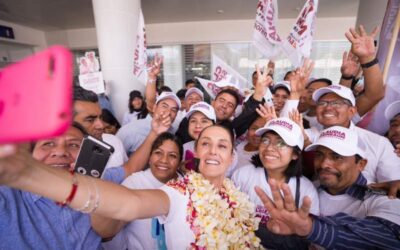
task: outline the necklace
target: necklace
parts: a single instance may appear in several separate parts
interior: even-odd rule
[[[201,250],[208,249],[255,249],[260,247],[260,240],[255,236],[254,231],[258,230],[259,218],[255,218],[255,213],[254,204],[249,201],[247,195],[239,191],[229,179],[224,179],[222,190],[217,190],[214,186],[199,173],[191,172],[185,176],[180,184],[174,183],[173,186],[181,190],[185,194],[189,194],[189,201],[187,205],[187,214],[186,219],[195,236],[195,242],[191,242],[191,249]]]

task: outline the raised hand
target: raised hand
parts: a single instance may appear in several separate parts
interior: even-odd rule
[[[367,34],[367,33],[362,25],[360,25],[358,29],[358,30],[351,28],[345,34],[346,38],[352,43],[351,50],[351,52],[355,55],[360,59],[361,63],[365,63],[368,62],[375,57],[376,50],[374,44],[374,38],[378,32],[378,27],[375,27],[371,34]]]
[[[359,70],[360,66],[359,61],[358,63],[358,58],[352,53],[351,52],[347,53],[347,51],[344,51],[342,59],[342,64],[340,69],[342,76],[348,77],[355,76],[356,76]]]
[[[271,121],[269,120],[273,119],[277,118],[277,114],[276,114],[274,106],[270,106],[265,103],[266,104],[262,105],[260,104],[256,111],[265,121],[266,122]]]
[[[274,202],[258,187],[254,188],[257,194],[272,217],[267,224],[267,228],[275,234],[288,235],[296,234],[300,236],[307,236],[312,231],[312,220],[309,214],[311,203],[311,199],[307,196],[304,198],[302,206],[297,210],[294,199],[289,187],[285,182],[281,186],[281,190],[283,191],[284,197],[283,198],[275,180],[269,179],[268,184],[269,182]]]
[[[270,75],[268,75],[268,69],[266,65],[263,70],[262,73],[258,65],[256,65],[257,79],[256,83],[255,84],[255,89],[254,93],[253,98],[259,101],[261,101],[265,94],[268,87],[271,86],[271,85],[273,81]]]
[[[149,78],[154,79],[155,79],[160,72],[162,63],[163,61],[163,57],[156,54],[153,61],[149,63],[148,74]]]
[[[308,58],[305,58],[301,67],[300,67],[295,70],[290,82],[291,91],[289,99],[294,99],[298,100],[300,97],[302,92],[304,91],[314,67],[314,62]]]
[[[160,114],[154,113],[154,114],[151,125],[152,127],[152,131],[153,131],[158,135],[159,135],[164,132],[168,131],[172,124],[171,117],[167,114],[163,114],[165,113]]]

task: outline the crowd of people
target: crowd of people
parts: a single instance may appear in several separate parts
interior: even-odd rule
[[[369,34],[361,26],[357,29],[350,28],[346,35],[351,45],[350,51],[343,53],[340,83],[335,83],[322,76],[312,76],[314,63],[306,58],[301,67],[289,71],[281,82],[273,78],[274,64],[270,63],[262,68],[257,66],[252,78],[253,90],[246,96],[234,86],[223,87],[210,103],[206,102],[204,92],[195,81],[187,80],[185,87],[176,94],[166,87],[159,89],[156,84],[162,65],[162,58],[157,56],[150,62],[145,93],[134,90],[129,95],[128,108],[120,124],[108,109],[102,109],[96,94],[79,86],[74,86],[73,101],[73,123],[64,135],[23,145],[0,145],[0,249],[291,249],[400,249],[400,108],[400,100],[389,105],[384,113],[391,126],[384,137],[365,129],[366,119],[385,94],[383,77],[377,60],[374,40],[377,30]],[[110,144],[114,149],[101,178],[94,178],[73,172],[83,138],[88,135]],[[363,90],[354,90],[360,71],[364,78]]]

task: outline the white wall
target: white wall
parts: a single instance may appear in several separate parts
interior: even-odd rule
[[[147,39],[149,45],[197,44],[204,43],[232,42],[239,41],[251,41],[252,39],[254,20],[226,20],[224,21],[191,22],[151,24],[146,25]],[[67,30],[52,32],[47,32],[46,35],[49,44],[61,43],[74,49],[97,48],[97,43],[96,32],[95,28]],[[344,34],[347,29],[355,25],[356,17],[350,17],[346,18],[317,18],[316,31],[315,40],[341,40],[345,39]],[[295,19],[281,19],[278,23],[278,30],[282,37],[286,36],[294,23]]]
[[[47,47],[47,43],[46,39],[45,32],[35,29],[20,25],[0,20],[0,24],[6,26],[13,28],[15,39],[0,38],[0,41],[4,41],[12,43],[21,44],[26,45],[33,46],[35,51],[38,51],[43,49]]]

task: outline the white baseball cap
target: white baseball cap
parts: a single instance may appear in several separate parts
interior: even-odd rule
[[[257,130],[256,133],[257,136],[262,136],[265,132],[269,131],[273,131],[277,133],[285,142],[287,144],[290,146],[297,146],[301,149],[303,149],[304,143],[304,139],[301,128],[300,129],[299,125],[294,122],[290,119],[285,117],[280,117],[282,118],[276,118],[269,121],[264,127]]]
[[[195,87],[191,87],[193,88],[189,88],[186,92],[185,96],[185,100],[189,95],[193,93],[198,93],[196,94],[200,95],[201,99],[204,100],[204,96],[203,92],[199,89]]]
[[[204,114],[207,118],[214,121],[215,124],[216,120],[216,116],[214,108],[212,106],[205,102],[202,101],[192,105],[190,109],[186,114],[185,116],[188,120],[194,112],[200,112]]]
[[[359,137],[356,131],[344,127],[338,126],[332,126],[322,131],[319,136],[316,142],[306,147],[305,151],[311,151],[315,150],[319,146],[323,146],[328,148],[342,156],[352,156],[357,154],[363,158],[366,158],[365,145]]]
[[[355,106],[355,98],[351,89],[341,85],[329,85],[331,86],[324,87],[317,90],[313,93],[312,98],[316,103],[321,97],[322,96],[328,93],[334,93],[345,99],[346,99],[351,102],[352,106]]]
[[[276,82],[273,86],[273,88],[274,92],[277,88],[282,87],[286,89],[290,92],[291,92],[290,83],[289,81],[279,81],[281,82]]]
[[[158,96],[156,100],[156,104],[157,104],[161,101],[165,99],[170,99],[174,100],[177,104],[178,105],[178,109],[182,108],[181,107],[181,103],[179,98],[172,92],[165,91],[163,92]]]
[[[385,116],[388,121],[390,121],[396,116],[399,114],[400,114],[400,100],[398,101],[396,101],[387,106],[385,110]]]

